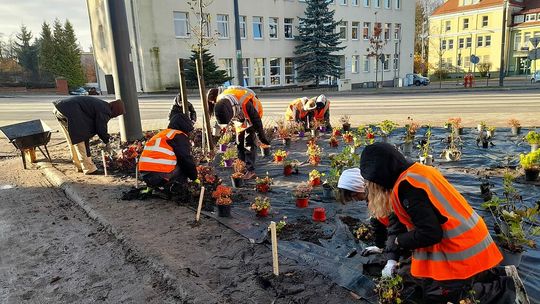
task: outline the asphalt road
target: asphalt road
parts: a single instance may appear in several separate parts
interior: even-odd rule
[[[407,92],[395,94],[365,95],[346,95],[328,96],[332,103],[331,108],[332,120],[336,123],[341,115],[350,115],[353,124],[370,123],[388,119],[404,123],[409,116],[423,124],[441,125],[450,117],[461,116],[465,125],[474,126],[480,121],[486,121],[488,125],[501,126],[506,126],[506,121],[512,117],[519,119],[524,126],[534,126],[539,125],[540,110],[540,90],[531,90],[517,91],[512,91],[432,93],[413,93]],[[35,119],[41,119],[55,129],[57,124],[52,114],[52,101],[58,99],[58,96],[22,97],[0,98],[0,126]],[[144,129],[154,129],[166,127],[166,118],[172,103],[172,96],[148,96],[139,99],[140,109]],[[271,96],[262,98],[266,118],[269,120],[281,118],[288,103],[298,96],[290,95]],[[112,132],[118,130],[118,124],[116,120],[112,120],[109,127]],[[197,100],[192,99],[198,113],[201,114],[201,108]]]

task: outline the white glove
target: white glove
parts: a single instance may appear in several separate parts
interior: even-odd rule
[[[361,253],[362,256],[366,256],[372,254],[379,254],[383,252],[383,249],[380,248],[376,246],[368,246],[370,247],[366,247]]]
[[[393,276],[394,274],[394,269],[395,269],[397,265],[397,261],[393,260],[388,260],[384,268],[383,269],[381,274],[383,278],[388,278]]]

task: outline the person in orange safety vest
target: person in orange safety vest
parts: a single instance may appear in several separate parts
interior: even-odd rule
[[[401,250],[413,251],[409,276],[416,282],[421,282],[424,300],[436,303],[458,302],[466,297],[472,288],[475,292],[474,298],[482,303],[513,303],[515,299],[515,281],[507,275],[507,270],[495,267],[502,261],[502,255],[492,238],[484,221],[474,210],[460,193],[433,167],[407,161],[395,147],[386,143],[378,143],[367,146],[362,152],[360,169],[366,181],[370,215],[380,218],[395,214],[389,218],[388,237],[385,248],[388,260],[382,272],[383,277],[392,276],[397,268],[397,257],[392,254]]]
[[[316,104],[316,109],[315,109],[309,113],[309,122],[315,120],[319,122],[321,126],[325,126],[327,130],[331,130],[330,115],[330,102],[325,95],[321,94],[321,95],[311,98],[314,99]]]
[[[146,142],[138,163],[142,178],[149,188],[162,188],[167,189],[174,184],[185,184],[188,178],[194,181],[197,177],[196,165],[191,154],[191,143],[189,139],[189,135],[193,130],[193,123],[189,116],[179,113],[172,116],[167,129],[161,131]]]
[[[316,109],[316,103],[312,100],[311,100],[306,97],[301,97],[303,98],[298,98],[291,102],[287,107],[285,114],[285,121],[292,121],[296,122],[301,123],[307,128],[308,124],[308,117],[309,113]]]

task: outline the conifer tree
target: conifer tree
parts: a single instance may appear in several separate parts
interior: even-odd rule
[[[335,30],[339,23],[334,20],[334,15],[335,11],[330,11],[328,0],[306,0],[307,5],[304,17],[299,18],[299,35],[296,39],[301,43],[296,46],[295,55],[296,55],[295,62],[297,66],[298,80],[302,82],[309,81],[313,81],[317,87],[321,79],[330,76],[339,77],[342,69],[339,63],[339,58],[333,54],[345,48],[340,46],[339,35]]]
[[[226,71],[219,69],[214,60],[214,56],[209,53],[209,50],[202,48],[202,62],[204,67],[203,74],[206,87],[214,87],[219,86],[226,82],[231,80],[234,77],[228,77]],[[192,50],[192,54],[190,59],[189,64],[186,68],[186,83],[188,87],[193,88],[198,87],[198,80],[195,59],[200,58],[198,50]]]
[[[31,43],[33,37],[31,31],[28,30],[25,25],[22,25],[20,31],[16,36],[17,41],[15,43],[15,51],[17,58],[19,64],[26,70],[31,73],[33,81],[37,79],[39,74],[37,50],[38,48],[36,43]]]
[[[54,44],[53,35],[49,24],[43,21],[40,37],[40,47],[38,56],[39,60],[40,71],[42,72],[42,77],[46,80],[53,80],[54,76],[54,70],[55,56],[56,56]]]
[[[83,85],[85,83],[85,79],[80,58],[80,49],[77,43],[73,27],[67,19],[62,27],[62,22],[56,19],[53,26],[53,39],[52,48],[54,52],[50,66],[51,70],[55,77],[64,77],[67,79],[69,87],[75,87]]]

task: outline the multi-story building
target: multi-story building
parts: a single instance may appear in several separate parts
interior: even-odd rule
[[[492,72],[500,71],[501,54],[504,54],[505,70],[509,73],[515,73],[516,69],[523,57],[527,57],[522,47],[528,39],[523,32],[527,33],[527,37],[531,37],[535,34],[533,28],[538,28],[536,21],[531,19],[526,23],[526,15],[537,15],[540,1],[536,0],[448,0],[439,7],[433,13],[429,18],[429,56],[428,60],[431,73],[440,68],[445,70],[450,74],[459,74],[465,72],[478,72],[480,64],[487,64]],[[473,64],[470,59],[477,56],[479,60],[478,65]],[[507,14],[506,18],[507,22],[505,27],[503,24],[505,5]],[[502,35],[503,27],[505,31],[505,42],[503,51]]]
[[[342,45],[346,48],[338,53],[344,73],[342,78],[351,80],[353,86],[379,79],[390,80],[403,77],[413,70],[414,26],[414,1],[392,0],[333,0],[330,5],[335,12],[335,20],[342,20],[336,31],[341,34]],[[132,57],[138,89],[145,92],[160,91],[170,87],[178,87],[177,58],[189,58],[197,36],[191,32],[198,22],[199,16],[185,0],[125,0],[132,47]],[[244,84],[250,86],[285,86],[297,83],[294,59],[294,54],[299,16],[303,16],[306,5],[304,0],[239,0],[239,12]],[[214,43],[208,47],[219,66],[236,79],[235,21],[233,9],[233,0],[219,0],[212,3],[206,10],[209,26],[205,30],[209,37],[215,37]],[[105,85],[104,75],[112,74],[110,34],[104,0],[87,0],[95,51],[100,74],[100,84]],[[382,29],[386,44],[382,50],[385,60],[380,66],[379,73],[375,71],[375,58],[367,56],[369,43],[374,27],[379,25]]]
[[[512,75],[531,74],[540,69],[540,1],[529,1],[528,5],[521,11],[517,12],[513,17],[512,21],[508,67],[508,73]],[[534,52],[533,56],[529,57],[531,52]]]

